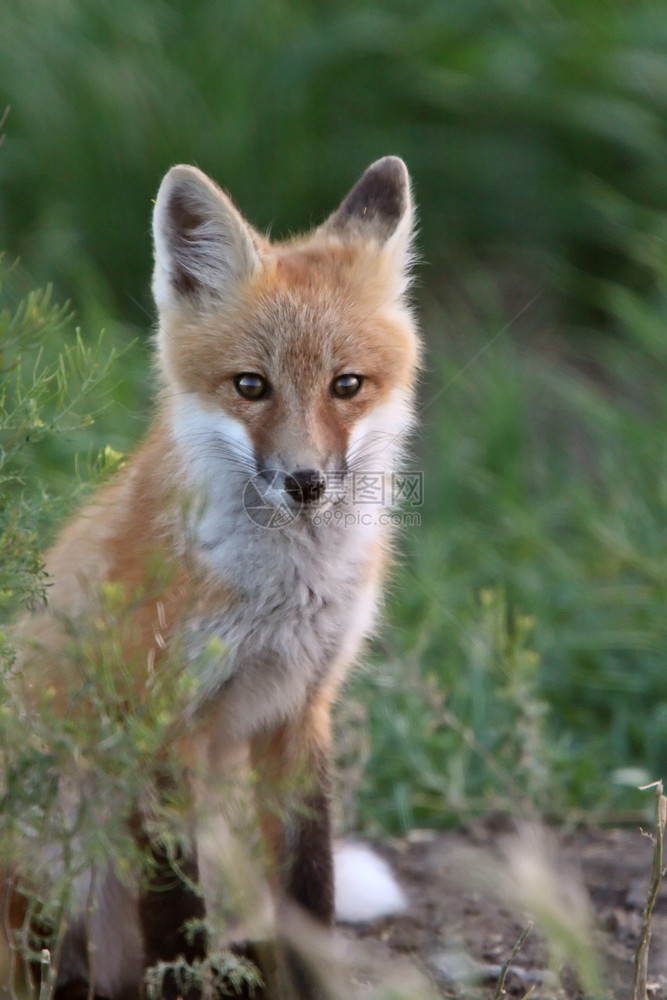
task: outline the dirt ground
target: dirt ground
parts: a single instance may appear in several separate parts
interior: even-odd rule
[[[520,901],[532,893],[536,910],[544,898],[559,897],[554,905],[576,940],[587,917],[604,981],[604,993],[614,1000],[631,1000],[634,961],[651,874],[653,844],[638,827],[606,830],[580,829],[567,832],[513,836],[507,825],[487,820],[454,834],[417,831],[407,839],[379,848],[398,874],[409,899],[409,908],[403,915],[358,928],[340,928],[343,944],[351,954],[359,997],[372,997],[380,983],[389,984],[409,998],[493,998],[501,968],[530,920]],[[572,1000],[585,996],[574,974],[562,965],[557,977],[551,969],[547,947],[536,923],[512,964],[504,986],[507,996]],[[667,886],[662,886],[655,906],[649,957],[648,994],[651,1000],[667,999]]]

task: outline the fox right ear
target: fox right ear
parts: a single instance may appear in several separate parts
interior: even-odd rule
[[[410,267],[413,262],[412,246],[414,233],[414,219],[408,171],[403,161],[397,156],[386,156],[371,165],[352,189],[337,210],[326,221],[319,231],[333,233],[346,241],[370,241],[375,244],[394,269],[401,295],[408,283]]]
[[[196,167],[180,165],[172,168],[165,177],[160,187],[155,205],[153,224],[155,255],[153,290],[158,308],[179,301],[222,300],[234,284],[252,275],[259,265],[259,259],[249,228],[230,200],[215,183]]]
[[[371,164],[349,193],[340,206],[326,222],[324,228],[340,233],[375,239],[379,244],[384,244],[403,228],[409,233],[412,225],[412,213],[409,176],[404,162],[397,156],[387,156]]]

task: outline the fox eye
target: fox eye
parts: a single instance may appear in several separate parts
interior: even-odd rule
[[[268,381],[262,376],[256,373],[242,373],[235,376],[233,380],[237,392],[244,398],[250,400],[258,400],[266,397],[269,393],[270,387]]]
[[[341,398],[349,398],[357,394],[361,388],[363,383],[363,377],[355,374],[342,374],[334,379],[331,386],[331,390],[334,396]]]

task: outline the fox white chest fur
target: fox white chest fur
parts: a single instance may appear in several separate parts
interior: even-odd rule
[[[218,725],[232,744],[300,711],[319,686],[336,682],[372,629],[379,596],[378,552],[386,547],[391,529],[386,508],[380,501],[355,506],[352,499],[352,472],[337,478],[335,494],[305,511],[300,503],[287,506],[280,486],[281,470],[271,470],[265,479],[256,471],[251,444],[241,425],[219,415],[204,413],[196,401],[187,397],[178,402],[178,427],[174,430],[187,487],[202,501],[191,511],[188,541],[210,574],[230,587],[229,600],[216,613],[193,617],[186,625],[186,646],[198,684],[196,702],[202,706],[218,698]],[[401,437],[394,432],[390,439],[380,435],[380,449],[364,446],[364,467],[373,470],[376,478],[391,468]],[[212,637],[219,639],[224,651],[218,658],[204,655]],[[370,441],[376,442],[375,432],[369,427]]]
[[[153,288],[159,316],[156,356],[160,385],[155,425],[126,468],[64,532],[46,561],[51,580],[48,607],[22,626],[37,642],[20,663],[36,712],[44,689],[65,714],[77,710],[76,688],[83,661],[70,642],[81,622],[94,621],[107,588],[125,596],[128,621],[117,637],[140,696],[150,699],[155,673],[174,665],[195,679],[168,749],[183,756],[176,775],[165,775],[163,759],[146,761],[146,777],[158,797],[185,779],[194,738],[209,768],[197,787],[212,788],[228,757],[246,750],[270,802],[258,801],[279,918],[270,966],[277,981],[265,996],[321,1000],[317,971],[281,936],[281,926],[295,908],[323,926],[333,919],[333,869],[330,822],[330,708],[340,682],[373,626],[391,545],[390,487],[412,420],[418,339],[406,295],[413,216],[407,172],[400,159],[388,157],[371,166],[332,216],[311,234],[275,245],[250,227],[223,192],[195,167],[174,167],[162,182],[154,213],[155,265]],[[206,969],[207,935],[187,933],[187,924],[210,913],[212,902],[198,886],[197,812],[190,819],[195,838],[172,855],[170,834],[151,825],[136,802],[127,800],[127,819],[147,857],[145,877],[135,886],[120,885],[110,856],[91,924],[73,916],[63,942],[56,1000],[75,1000],[91,992],[111,1000],[137,997],[145,967],[179,960]],[[173,1000],[183,992],[172,971],[164,972],[163,1000]],[[375,482],[376,496],[361,495],[360,482]],[[205,989],[196,983],[187,992],[188,1000],[197,1000]],[[95,656],[85,668],[94,677]]]

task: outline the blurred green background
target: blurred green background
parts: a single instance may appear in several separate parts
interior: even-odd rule
[[[253,223],[279,237],[319,222],[335,207],[369,162],[389,152],[403,156],[412,174],[420,219],[417,299],[429,348],[414,466],[426,472],[421,525],[406,530],[386,618],[368,667],[358,674],[341,706],[341,771],[347,822],[373,830],[446,823],[489,808],[564,816],[629,816],[643,805],[636,783],[667,776],[667,547],[664,534],[667,499],[667,296],[667,8],[663,2],[599,0],[227,0],[113,0],[5,0],[0,10],[0,108],[11,105],[0,156],[0,248],[20,265],[4,273],[3,303],[11,312],[31,288],[53,281],[57,300],[71,299],[85,344],[106,328],[106,350],[125,351],[89,406],[101,411],[92,427],[50,434],[20,455],[21,495],[47,536],[64,504],[104,446],[126,452],[143,431],[150,409],[150,204],[164,172],[175,162],[194,162],[221,182]],[[75,337],[73,323],[44,331],[44,357],[52,357]]]

